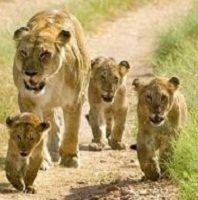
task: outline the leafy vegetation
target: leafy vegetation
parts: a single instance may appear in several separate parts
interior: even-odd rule
[[[154,60],[155,70],[158,75],[162,75],[169,76],[176,75],[181,79],[182,88],[187,100],[189,114],[187,127],[185,128],[184,132],[180,135],[180,139],[174,145],[174,155],[173,159],[170,164],[169,168],[172,176],[177,182],[179,186],[180,190],[180,199],[187,200],[193,200],[198,199],[198,147],[197,143],[198,139],[198,103],[197,99],[198,95],[198,43],[198,5],[196,1],[193,9],[192,9],[182,22],[182,23],[170,28],[167,32],[160,34],[158,47],[155,53]]]

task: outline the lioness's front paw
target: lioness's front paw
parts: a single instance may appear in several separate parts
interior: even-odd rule
[[[61,159],[60,165],[62,165],[69,168],[78,168],[79,166],[79,161],[77,156],[75,155],[63,155],[62,154]]]
[[[45,171],[49,169],[52,165],[52,163],[47,160],[44,159],[41,164],[40,169],[41,170]]]
[[[58,162],[60,158],[60,156],[58,152],[50,152],[51,158],[53,163],[54,162]]]
[[[126,149],[126,145],[120,141],[112,140],[114,139],[109,139],[108,144],[109,142],[110,147],[114,150],[121,150]]]
[[[103,143],[99,143],[91,142],[93,143],[89,144],[89,150],[92,151],[102,151],[103,150],[105,145]]]
[[[26,193],[35,194],[36,192],[36,190],[34,186],[26,186],[25,191],[24,189],[24,193]]]

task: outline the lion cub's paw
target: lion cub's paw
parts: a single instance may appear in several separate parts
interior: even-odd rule
[[[110,147],[114,150],[121,150],[126,149],[126,145],[120,141],[112,140],[114,139],[109,139],[108,144],[109,142]]]
[[[36,192],[36,190],[34,186],[27,186],[24,191],[24,193],[35,194]]]
[[[61,157],[61,160],[60,165],[70,168],[78,168],[79,166],[79,161],[77,157],[78,156],[69,155],[65,155]]]
[[[103,150],[105,145],[103,143],[99,143],[91,142],[93,143],[89,144],[89,150],[92,151],[102,151]]]

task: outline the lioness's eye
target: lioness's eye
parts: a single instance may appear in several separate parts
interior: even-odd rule
[[[42,61],[45,61],[51,58],[51,53],[49,51],[45,51],[43,52],[39,55],[39,59]]]
[[[27,52],[24,50],[20,50],[19,53],[20,57],[23,58],[27,57]]]

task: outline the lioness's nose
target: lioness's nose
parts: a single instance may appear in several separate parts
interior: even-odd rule
[[[37,75],[37,72],[36,71],[32,69],[27,69],[29,70],[25,70],[25,74],[28,76],[32,76],[30,77]]]

